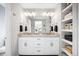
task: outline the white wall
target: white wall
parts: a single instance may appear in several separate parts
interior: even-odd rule
[[[19,28],[20,22],[22,18],[21,17],[22,10],[20,6],[18,5],[20,4],[11,4],[11,8],[12,6],[11,11],[12,16],[10,17],[12,17],[11,20],[11,31],[12,35],[11,38],[12,36],[11,45],[12,55],[18,55],[18,39],[17,35],[19,32]],[[13,15],[14,14],[16,15]]]
[[[21,19],[21,13],[20,15],[21,11],[20,5],[19,7],[17,4],[16,4],[0,4],[0,5],[4,6],[5,10],[5,17],[6,27],[5,25],[6,32],[6,36],[7,38],[5,44],[6,42],[6,51],[5,55],[7,56],[18,55],[18,49],[17,42],[18,38],[17,40],[17,34],[19,30],[19,27]],[[13,16],[13,13],[17,14],[15,15],[17,16]]]
[[[5,31],[6,37],[6,41],[5,39],[6,43],[5,41],[6,48],[6,52],[5,55],[8,56],[12,55],[11,54],[11,25],[10,21],[11,17],[10,18],[11,14],[11,9],[10,4],[2,4],[4,3],[0,4],[1,5],[5,8],[5,18],[4,16],[5,23],[1,22],[4,24],[5,24],[5,28],[4,31],[6,28],[6,33]],[[1,37],[1,33],[0,35]],[[1,10],[1,9],[0,8],[0,10]],[[0,39],[1,39],[1,38],[0,37]]]
[[[61,5],[60,3],[57,7],[57,9],[56,9],[54,17],[52,19],[52,25],[55,25],[57,22],[58,28],[58,32],[60,36],[59,38],[61,39]],[[59,52],[61,56],[61,40],[59,40]]]
[[[11,26],[10,26],[12,24],[10,22],[11,17],[10,16],[11,16],[11,7],[10,7],[10,4],[4,4],[4,3],[0,4],[2,6],[5,8],[5,17],[4,17],[3,22],[2,22],[4,25],[3,26],[5,26],[5,28],[3,28],[4,30],[3,32],[5,32],[5,35],[6,35],[5,45],[6,45],[6,53],[5,54],[6,56],[10,56],[11,55]],[[0,34],[0,37],[2,34]],[[5,23],[4,20],[5,20]],[[6,29],[6,32],[5,32]],[[5,37],[5,36],[3,38]],[[0,10],[1,10],[1,9]],[[0,22],[1,22],[1,21]],[[4,23],[3,22],[4,22]],[[1,24],[1,23],[0,24]],[[2,27],[1,27],[2,28]],[[1,38],[0,39],[1,39]]]
[[[5,23],[5,9],[1,4],[0,6],[0,47],[2,47],[4,43],[4,40],[6,36],[6,32],[5,29],[6,29],[5,26],[6,28]]]

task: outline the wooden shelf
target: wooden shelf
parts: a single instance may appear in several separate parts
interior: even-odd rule
[[[72,45],[72,42],[64,39],[62,39],[62,41],[68,44]]]
[[[72,18],[63,20],[61,21],[64,22],[72,21]]]
[[[68,5],[64,3],[63,5],[62,3],[62,7],[60,8],[62,8],[61,13],[61,30],[62,28],[61,33],[61,38],[62,48],[63,48],[62,51],[63,52],[67,55],[70,56],[74,55],[72,53],[73,51],[73,40],[72,42],[63,38],[65,35],[65,34],[68,35],[70,34],[71,36],[73,32],[73,27],[72,29],[73,25],[73,8],[72,10],[73,4],[72,3]],[[65,47],[66,45],[67,44],[70,46],[72,46],[72,48],[72,49],[71,49],[72,51],[68,51],[70,50],[65,50],[67,49],[62,47]],[[64,26],[68,26],[69,23],[69,28]],[[73,38],[73,37],[72,36],[72,38]]]
[[[62,29],[62,31],[67,32],[72,32],[72,30],[70,29]]]
[[[73,55],[66,50],[64,49],[61,50],[69,56],[71,56]]]
[[[70,9],[71,11],[72,5],[71,3],[70,5],[68,5],[64,10],[63,8],[62,13],[69,13]]]

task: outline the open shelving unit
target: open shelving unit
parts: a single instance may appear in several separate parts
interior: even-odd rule
[[[72,14],[72,4],[70,3],[71,4],[63,3],[62,2],[61,15],[61,36],[62,48],[61,46],[62,53],[63,51],[66,55],[71,56],[72,56],[72,53],[68,52],[65,48],[66,46],[65,45],[67,44],[72,47],[72,45],[73,41],[70,41],[64,37],[67,35],[72,35],[73,33],[72,27],[71,29],[70,27],[72,26],[73,27],[72,19],[73,21]],[[72,25],[69,25],[70,24],[72,23]],[[72,37],[71,38],[72,40]]]
[[[62,32],[73,32],[72,29],[62,29]]]
[[[72,20],[71,16],[70,18],[66,19],[67,20],[62,20],[62,22],[67,22]]]
[[[64,2],[64,6],[66,6],[62,11],[62,13],[69,13],[70,9],[71,11],[72,5],[73,4],[69,4],[67,7]]]
[[[62,41],[68,44],[72,45],[72,42],[65,39],[62,39]]]
[[[64,55],[71,56],[77,56],[78,54],[78,49],[77,51],[78,47],[78,42],[77,44],[78,40],[78,30],[77,32],[78,28],[78,4],[72,3],[62,3],[61,6],[61,41],[60,39],[61,45],[61,55],[64,56],[62,55],[64,52]],[[69,48],[70,48],[70,49],[69,50]]]

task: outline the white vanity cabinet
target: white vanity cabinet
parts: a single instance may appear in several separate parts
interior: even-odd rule
[[[19,38],[18,43],[18,47],[19,51],[18,49],[19,53],[20,54],[24,55],[25,54],[30,54],[28,55],[33,54],[33,42],[30,41],[33,40],[33,39],[29,37],[30,38]]]
[[[19,55],[59,55],[59,38],[57,37],[38,37],[34,36],[36,37],[20,37],[18,41],[18,48],[19,50],[18,51]]]
[[[58,55],[59,53],[59,38],[53,37],[48,37],[46,38],[45,39],[45,43],[44,50],[45,48],[44,52],[45,51],[44,53],[47,55]]]

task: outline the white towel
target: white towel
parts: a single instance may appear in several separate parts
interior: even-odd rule
[[[0,48],[0,54],[3,53],[5,53],[5,46],[1,47]]]

